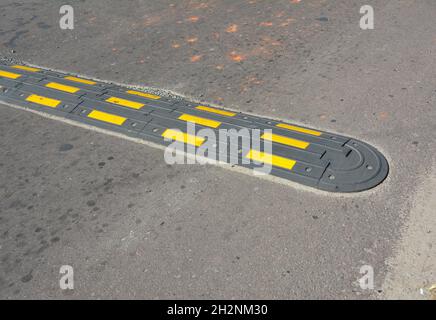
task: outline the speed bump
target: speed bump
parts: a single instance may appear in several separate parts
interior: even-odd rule
[[[175,141],[187,147],[186,152],[194,152],[207,144],[208,138],[201,135],[201,129],[211,130],[217,134],[226,130],[252,133],[256,128],[262,132],[260,140],[271,143],[271,150],[266,150],[260,146],[251,145],[250,149],[243,151],[238,144],[237,165],[248,168],[256,168],[260,163],[271,165],[271,175],[319,189],[334,192],[356,192],[370,189],[381,183],[387,176],[389,167],[385,157],[375,148],[364,142],[344,136],[251,114],[233,111],[193,102],[181,97],[171,97],[94,80],[30,66],[0,64],[0,101],[59,116],[70,120],[87,124],[166,146]],[[227,147],[223,151],[219,148],[221,141],[212,153],[227,153],[230,161],[232,156]],[[195,132],[189,132],[187,126],[195,124]]]

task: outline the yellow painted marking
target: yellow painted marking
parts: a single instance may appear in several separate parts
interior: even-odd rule
[[[198,124],[209,127],[216,128],[220,126],[221,124],[221,122],[204,118],[191,115],[187,114],[183,114],[177,119]]]
[[[75,77],[73,76],[68,76],[63,79],[69,80],[75,82],[91,85],[95,85],[96,83],[96,82],[89,80],[84,79]]]
[[[0,71],[0,76],[3,77],[9,78],[12,79],[16,79],[18,78],[22,76],[19,74],[17,74],[1,70]]]
[[[270,154],[255,150],[251,149],[246,156],[246,158],[256,161],[269,164],[276,167],[280,167],[285,169],[292,170],[292,169],[296,163],[296,161],[294,160]]]
[[[236,113],[228,111],[218,109],[210,107],[204,106],[197,106],[196,109],[200,110],[217,114],[221,115],[226,116],[232,117],[236,115]]]
[[[14,66],[11,67],[13,68],[20,69],[26,71],[32,72],[36,72],[41,71],[41,69],[25,66],[18,65],[14,65]]]
[[[26,98],[26,101],[32,102],[38,104],[46,106],[53,108],[56,108],[61,102],[62,101],[37,95],[33,94]]]
[[[113,124],[118,125],[122,125],[127,119],[123,117],[104,112],[98,111],[99,110],[94,110],[88,114],[88,117],[94,119]]]
[[[173,140],[182,142],[186,144],[190,144],[198,147],[202,145],[205,140],[205,138],[185,133],[182,132],[178,130],[171,129],[167,129],[162,133],[162,137]]]
[[[286,129],[294,131],[308,134],[316,136],[320,136],[322,133],[318,131],[313,130],[300,127],[297,126],[280,123],[276,125],[277,127]]]
[[[160,99],[161,97],[157,95],[147,93],[135,91],[133,90],[127,90],[126,93],[143,97],[151,99],[156,100]]]
[[[111,97],[107,99],[106,100],[106,101],[111,103],[127,107],[135,109],[139,109],[143,107],[144,105],[144,104],[137,102],[124,99],[116,97]]]
[[[70,93],[75,93],[81,89],[75,87],[69,86],[54,82],[49,82],[51,83],[46,84],[46,87],[62,91]]]
[[[264,133],[261,137],[262,139],[267,140],[285,145],[286,145],[302,149],[306,149],[310,144],[310,143],[303,141],[283,136],[275,134],[269,133]]]

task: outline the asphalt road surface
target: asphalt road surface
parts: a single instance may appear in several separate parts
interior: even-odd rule
[[[348,195],[334,195],[278,183],[214,166],[165,164],[162,150],[82,128],[0,104],[0,299],[62,298],[269,299],[431,298],[428,288],[436,282],[436,57],[436,2],[432,0],[375,0],[185,1],[94,0],[71,1],[75,16],[74,30],[59,29],[59,8],[65,1],[2,1],[0,5],[0,56],[7,61],[23,62],[121,83],[151,86],[242,111],[302,123],[310,127],[354,137],[374,145],[387,156],[391,168],[388,179],[372,191]],[[371,4],[375,12],[375,30],[360,30],[359,25],[361,5]],[[362,289],[358,284],[360,267],[370,265],[374,271],[374,289]],[[74,270],[74,290],[60,290],[61,265],[71,265]]]

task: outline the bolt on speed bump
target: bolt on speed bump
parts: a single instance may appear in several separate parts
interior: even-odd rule
[[[264,132],[259,139],[272,145],[270,154],[260,146],[251,146],[248,151],[240,153],[237,157],[240,161],[236,164],[243,167],[255,169],[260,161],[271,166],[270,174],[281,178],[326,191],[337,192],[356,192],[370,189],[381,183],[387,176],[389,167],[386,159],[378,150],[364,142],[344,136],[263,117],[214,107],[189,101],[182,97],[166,97],[147,92],[53,71],[29,66],[0,64],[0,101],[54,115],[166,146],[170,145],[172,140],[190,147],[194,152],[208,142],[205,137],[187,132],[187,124],[194,123],[197,130],[205,129],[212,130],[218,135],[220,130],[251,132],[257,130]],[[229,153],[229,148],[222,150],[215,144],[216,150],[211,153]]]

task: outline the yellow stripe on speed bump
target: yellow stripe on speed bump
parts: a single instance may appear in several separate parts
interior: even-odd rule
[[[89,80],[84,79],[75,77],[73,76],[67,76],[65,77],[64,78],[64,79],[69,80],[75,82],[91,85],[95,85],[96,83],[96,82]]]
[[[308,134],[316,136],[320,136],[322,133],[318,131],[313,130],[300,127],[292,125],[284,124],[285,123],[280,123],[276,125],[277,127],[286,129],[294,131]]]
[[[22,76],[19,74],[17,74],[1,70],[0,71],[0,76],[3,77],[9,78],[12,79],[16,79],[18,78]]]
[[[46,84],[46,87],[62,91],[70,93],[75,93],[80,90],[80,88],[69,86],[54,82],[49,82],[51,83]]]
[[[205,138],[185,133],[178,130],[170,129],[166,129],[162,134],[161,136],[165,138],[185,143],[186,144],[190,144],[198,147],[202,145],[205,140]]]
[[[262,139],[267,140],[281,144],[298,148],[302,149],[306,149],[310,144],[310,143],[296,139],[291,138],[275,134],[269,133],[264,133],[261,137]]]
[[[255,150],[251,149],[246,156],[246,158],[256,161],[272,165],[273,166],[283,168],[288,170],[292,170],[297,161],[283,157],[270,154]]]
[[[94,110],[88,114],[88,117],[94,119],[105,122],[117,125],[122,125],[127,119],[123,117],[116,115],[96,110]]]
[[[216,128],[220,126],[221,124],[221,122],[204,118],[191,115],[187,114],[183,114],[177,119],[181,120],[198,124],[209,127]]]
[[[132,108],[135,109],[139,109],[143,107],[144,105],[144,104],[137,102],[124,99],[116,97],[111,97],[105,100],[108,102],[126,107]]]
[[[26,98],[26,101],[31,102],[42,105],[47,106],[52,108],[56,108],[61,102],[62,101],[37,95],[36,94],[32,94]]]
[[[26,71],[33,72],[37,72],[41,71],[41,69],[25,66],[18,65],[14,65],[14,66],[11,67],[13,68],[20,69]]]
[[[156,100],[160,99],[161,97],[157,95],[147,93],[135,91],[133,90],[127,90],[126,93],[143,97],[151,99]]]
[[[236,115],[236,113],[228,111],[218,109],[210,107],[204,106],[197,106],[196,109],[204,111],[221,115],[225,116],[232,117]]]

